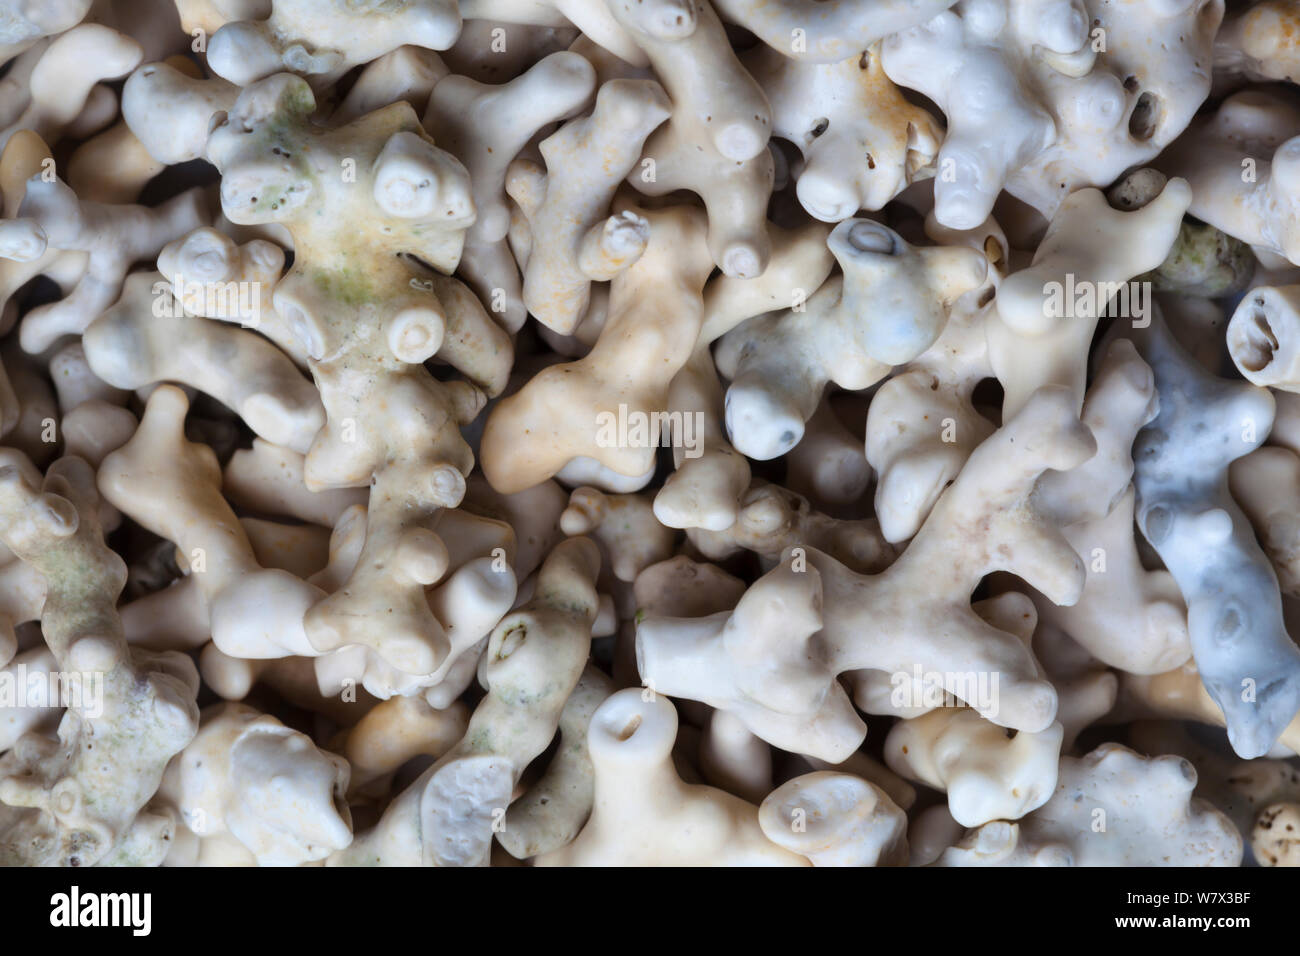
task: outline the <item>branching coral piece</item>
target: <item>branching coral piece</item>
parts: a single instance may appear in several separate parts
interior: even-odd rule
[[[642,168],[627,178],[638,191],[659,197],[684,188],[699,194],[709,212],[709,249],[714,261],[726,275],[751,278],[762,273],[770,256],[763,216],[773,183],[774,167],[767,145],[771,130],[770,107],[762,90],[732,52],[721,23],[708,0],[651,0],[647,3],[630,0],[610,0],[609,11],[643,51],[672,102],[672,117],[647,141]]]
[[[295,264],[275,289],[274,307],[295,332],[309,357],[327,419],[307,456],[305,476],[309,488],[372,485],[364,548],[349,582],[310,611],[305,625],[318,652],[360,643],[374,648],[391,666],[410,674],[431,673],[447,655],[448,646],[425,601],[424,588],[438,579],[446,565],[444,545],[427,526],[437,509],[459,504],[473,456],[455,428],[478,412],[484,396],[503,389],[512,354],[509,341],[466,287],[418,263],[449,271],[455,266],[474,211],[464,167],[428,140],[409,105],[399,102],[332,131],[315,128],[307,121],[316,103],[305,81],[283,74],[249,86],[209,141],[208,154],[223,172],[222,203],[227,216],[238,223],[282,222],[294,236]],[[471,380],[437,383],[420,364],[436,353]],[[384,635],[375,634],[372,615],[382,615]]]
[[[590,814],[594,798],[594,768],[588,752],[588,734],[595,712],[614,690],[613,683],[600,671],[589,663],[565,704],[558,721],[559,747],[542,777],[511,805],[497,839],[510,854],[518,859],[532,858],[567,846],[578,834]]]
[[[221,471],[211,448],[185,440],[184,425],[188,404],[182,391],[172,386],[161,386],[152,393],[140,426],[129,442],[106,458],[99,473],[99,486],[107,499],[146,528],[176,544],[186,563],[190,565],[210,614],[212,639],[229,655],[258,659],[318,653],[307,639],[302,623],[303,612],[322,597],[321,590],[281,570],[261,568],[244,531],[221,493]],[[266,609],[275,608],[275,613],[267,618]]]
[[[768,101],[754,78],[743,68],[727,42],[723,26],[707,0],[683,3],[678,0],[651,0],[647,3],[630,0],[609,0],[609,11],[642,49],[666,89],[675,107],[674,121],[700,131],[722,157],[736,163],[752,159],[765,149],[771,130]]]
[[[49,143],[56,143],[89,105],[99,82],[123,77],[139,64],[142,54],[140,45],[134,40],[102,25],[85,23],[61,35],[46,48],[33,68],[28,81],[30,99],[25,110],[6,128],[0,130],[0,149],[17,130],[32,130]]]
[[[833,681],[832,664],[815,641],[823,624],[821,576],[816,569],[797,571],[783,563],[749,589],[734,610],[696,619],[644,617],[637,629],[637,664],[642,677],[657,691],[702,701],[738,717],[757,736],[782,749],[797,750],[838,762],[855,750],[867,733],[844,691]]]
[[[538,145],[546,164],[546,173],[528,160],[516,160],[510,167],[505,189],[520,206],[532,235],[548,237],[546,242],[533,245],[523,276],[523,301],[529,312],[550,329],[570,335],[588,312],[591,283],[610,280],[637,260],[648,241],[649,222],[629,212],[607,217],[608,208],[621,181],[634,169],[646,137],[669,115],[670,105],[661,87],[652,81],[613,80],[601,86],[592,115],[567,124]]]
[[[1133,673],[1159,673],[1183,663],[1190,655],[1186,610],[1179,589],[1167,571],[1147,571],[1142,567],[1133,537],[1135,496],[1130,488],[1106,516],[1064,526],[1061,530],[1089,571],[1079,603],[1065,609],[1038,598],[1036,604],[1043,622],[1061,628],[1100,660]]]
[[[380,699],[421,692],[430,704],[442,708],[466,689],[491,631],[517,598],[517,580],[509,567],[500,567],[501,559],[509,553],[504,540],[493,540],[488,548],[476,547],[474,551],[498,551],[499,558],[475,557],[460,564],[460,555],[448,554],[448,565],[459,564],[426,597],[427,605],[448,648],[444,659],[429,673],[411,673],[388,664],[381,651],[365,646],[346,647],[316,659],[316,673],[322,688],[341,691],[358,684]],[[360,534],[364,529],[358,516],[349,515],[342,520],[331,545],[333,561],[327,571],[313,579],[318,585],[335,586],[347,576],[361,549]],[[444,512],[438,528],[447,539],[464,546],[457,533],[470,531],[465,526],[444,520],[461,512]]]
[[[1159,415],[1138,435],[1134,450],[1138,526],[1173,575],[1188,606],[1188,627],[1192,651],[1206,688],[1224,714],[1234,749],[1245,758],[1264,755],[1300,708],[1300,652],[1286,631],[1276,575],[1254,538],[1250,524],[1228,490],[1228,465],[1260,446],[1273,422],[1274,402],[1264,389],[1213,377],[1177,344],[1162,320],[1157,318],[1149,329],[1133,335],[1143,356],[1154,372],[1160,405]]]
[[[454,2],[446,0],[271,0],[267,19],[237,20],[223,23],[208,41],[208,60],[216,74],[242,87],[275,73],[289,71],[308,77],[317,90],[333,84],[353,67],[367,62],[409,43],[438,51],[450,47],[461,29],[461,17]]]
[[[1186,178],[1194,191],[1189,213],[1233,237],[1295,262],[1300,262],[1300,227],[1297,223],[1297,202],[1300,191],[1300,109],[1287,98],[1269,89],[1249,89],[1230,96],[1212,113],[1193,124],[1161,158],[1160,167],[1168,173]]]
[[[777,563],[783,553],[791,547],[809,546],[824,552],[852,570],[865,574],[883,570],[894,557],[894,550],[882,539],[877,522],[872,518],[853,520],[835,519],[811,509],[806,499],[778,486],[756,481],[740,500],[737,520],[724,531],[690,530],[687,536],[702,553],[714,560],[724,560],[743,550],[752,551],[769,565]]]
[[[593,350],[577,362],[553,365],[537,374],[519,391],[503,399],[490,411],[480,447],[483,470],[496,491],[508,494],[526,489],[557,474],[572,459],[589,458],[620,476],[643,476],[653,465],[657,441],[618,441],[617,428],[601,427],[607,416],[614,424],[649,418],[665,409],[670,382],[689,357],[700,330],[703,285],[713,267],[704,249],[704,215],[687,205],[662,210],[630,210],[649,223],[651,238],[641,258],[615,278],[611,286],[609,317]],[[662,360],[649,365],[641,358],[650,353]],[[565,408],[564,416],[556,416],[555,408]]]
[[[179,313],[181,309],[165,309],[160,317],[155,306],[171,289],[159,273],[135,273],[127,278],[121,300],[88,326],[82,339],[90,367],[101,379],[117,388],[135,389],[161,381],[180,381],[206,392],[237,412],[256,433],[271,442],[305,454],[325,419],[316,389],[283,353],[261,337],[225,324]],[[237,378],[229,375],[232,368],[240,370]]]
[[[749,280],[724,275],[713,278],[705,287],[703,322],[695,350],[669,386],[669,411],[692,416],[699,427],[697,457],[687,457],[685,447],[674,447],[674,471],[655,498],[655,514],[665,526],[724,531],[738,518],[739,500],[751,483],[749,462],[730,445],[725,431],[723,391],[708,344],[753,316],[794,306],[827,278],[835,261],[825,242],[830,230],[822,224],[814,223],[791,231],[768,225],[773,257],[763,275]]]
[[[675,471],[667,479],[654,499],[655,516],[667,527],[720,531],[730,527],[737,518],[740,498],[750,484],[751,474],[748,461],[730,445],[725,431],[723,390],[707,343],[701,342],[671,382],[668,395],[669,412],[691,417],[697,427],[695,455],[688,457],[684,446],[678,445],[673,448]]]
[[[944,110],[950,127],[937,157],[936,216],[942,224],[959,229],[973,228],[986,218],[1002,188],[1048,216],[1079,187],[1108,185],[1126,169],[1148,161],[1183,131],[1210,90],[1211,44],[1224,10],[1221,0],[1117,3],[1099,0],[1048,3],[1012,0],[960,6],[887,38],[882,45],[885,70],[895,82],[924,93]],[[1149,46],[1159,42],[1160,56],[1151,56]]]
[[[1110,299],[1123,292],[1122,304],[1127,306],[1120,318],[1141,329],[1155,307],[1148,294],[1141,306],[1124,286],[1134,277],[1161,264],[1173,243],[1192,195],[1186,181],[1171,179],[1157,197],[1138,211],[1125,212],[1111,208],[1101,191],[1087,188],[1074,193],[1060,205],[1030,267],[1010,274],[999,286],[996,299],[999,322],[989,323],[989,347],[993,366],[1005,389],[1004,414],[1013,414],[1034,390],[1045,384],[1065,384],[1074,391],[1079,408],[1083,404],[1087,348]]]
[[[174,801],[191,839],[180,839],[169,863],[209,863],[215,858],[223,865],[238,865],[249,860],[265,866],[290,866],[321,859],[351,843],[351,816],[344,799],[351,768],[343,758],[317,749],[310,738],[245,705],[225,704],[205,713],[203,724],[196,737],[176,759],[162,793]]]
[[[201,228],[165,246],[158,254],[158,269],[170,285],[172,294],[187,314],[234,323],[257,330],[302,367],[308,365],[308,358],[294,331],[274,309],[272,294],[283,269],[285,258],[284,250],[272,242],[256,239],[241,245],[213,228]],[[160,311],[173,311],[159,307]]]
[[[805,423],[813,414],[829,381],[847,389],[865,389],[886,376],[891,366],[915,359],[941,335],[953,300],[983,282],[986,260],[973,250],[956,247],[913,247],[891,230],[869,220],[846,220],[836,227],[826,242],[845,273],[824,283],[814,294],[785,311],[753,319],[724,336],[717,353],[718,369],[733,380],[727,394],[727,429],[735,448],[752,458],[767,459],[779,456],[798,443]]]
[[[932,175],[942,136],[939,124],[926,110],[908,103],[883,71],[877,47],[834,63],[804,63],[760,46],[744,56],[745,65],[760,83],[772,104],[773,134],[794,143],[805,160],[796,178],[797,195],[804,208],[816,219],[836,223],[865,210],[878,210],[913,181]]]
[[[498,86],[480,83],[468,77],[452,75],[437,82],[423,120],[442,144],[469,168],[477,216],[469,230],[459,270],[482,299],[493,303],[507,329],[516,332],[526,319],[518,271],[505,242],[511,219],[506,197],[507,174],[511,162],[539,130],[578,111],[589,101],[597,81],[591,63],[576,53],[561,50],[546,57],[517,78]]]
[[[1133,673],[1159,673],[1182,664],[1190,657],[1185,608],[1174,578],[1165,570],[1147,572],[1141,564],[1134,537],[1135,494],[1132,487],[1133,463],[1129,452],[1136,434],[1156,416],[1158,405],[1153,375],[1128,340],[1113,340],[1104,355],[1085,400],[1082,418],[1098,444],[1097,454],[1073,470],[1046,474],[1035,489],[1036,504],[1055,519],[1089,571],[1079,602],[1064,608],[1040,598],[1035,601],[1041,620],[1064,631],[1101,661]]]
[[[852,674],[855,704],[870,713],[893,712],[904,718],[892,728],[885,742],[885,761],[904,778],[915,779],[948,794],[948,809],[957,822],[973,827],[997,819],[1016,819],[1046,802],[1055,786],[1058,761],[1066,733],[1061,717],[1039,733],[1006,731],[966,707],[950,707],[951,698],[935,698],[929,685],[935,679],[920,673],[887,675],[877,671],[860,671]],[[991,625],[1016,636],[1029,648],[1038,623],[1028,598],[1017,592],[1008,592],[973,605],[977,614]],[[1054,682],[1066,717],[1073,717],[1072,687]],[[978,677],[971,689],[987,698],[981,705],[996,701],[1001,689],[990,683],[980,691]],[[888,678],[888,704],[882,699],[886,692],[882,678]]]
[[[1065,390],[1045,388],[1007,425],[978,448],[953,486],[944,494],[903,556],[879,575],[859,576],[813,548],[797,548],[782,557],[782,564],[751,587],[735,611],[693,621],[645,618],[638,628],[638,667],[659,690],[735,711],[756,734],[779,746],[790,746],[830,761],[842,760],[860,744],[866,730],[834,677],[844,671],[865,669],[911,674],[914,666],[945,675],[945,690],[961,694],[959,671],[999,672],[1001,701],[984,715],[1002,726],[1037,734],[1052,723],[1057,694],[1040,676],[1026,645],[1017,637],[982,621],[969,606],[968,597],[983,575],[998,569],[1014,571],[1057,603],[1070,604],[1079,598],[1082,564],[1063,539],[1028,504],[1029,491],[1043,470],[1071,468],[1095,453],[1093,438],[1073,416]]]
[[[1005,731],[967,708],[941,709],[896,724],[886,741],[886,762],[898,773],[947,792],[949,809],[955,819],[964,826],[977,826],[996,820],[1015,820],[1038,808],[1050,798],[1055,788],[1063,731],[1058,721],[1039,733],[1022,732],[1009,739]]]
[[[510,221],[505,195],[506,172],[512,160],[536,133],[548,125],[573,114],[591,98],[597,80],[592,66],[578,54],[565,51],[547,56],[521,76],[499,86],[480,83],[463,76],[447,76],[434,89],[424,121],[444,145],[470,172],[476,217],[470,228],[470,237],[483,242],[496,242],[505,238]]]
[[[702,165],[698,145],[701,131],[683,128],[684,122],[674,116],[648,139],[639,170],[628,176],[628,182],[644,194],[656,197],[667,196],[679,190],[691,190],[703,200],[709,219],[708,246],[712,259],[727,276],[750,279],[763,273],[771,256],[763,217],[772,189],[774,177],[773,155],[766,149],[753,158],[737,163],[715,153],[705,155],[708,165]]]
[[[45,576],[47,592],[41,616],[42,632],[60,670],[78,675],[83,697],[65,712],[56,737],[25,735],[0,760],[0,861],[9,864],[93,865],[125,842],[149,834],[141,843],[142,862],[157,863],[173,825],[171,820],[145,808],[159,786],[167,761],[189,743],[197,728],[197,675],[190,660],[179,654],[136,651],[127,647],[115,605],[126,578],[125,564],[104,543],[96,515],[97,497],[93,470],[81,459],[63,458],[53,465],[38,488],[13,467],[0,468],[0,539],[19,558]]]
[[[672,703],[657,694],[632,688],[620,691],[606,700],[593,715],[587,736],[595,777],[595,794],[591,817],[577,838],[566,847],[540,857],[537,865],[807,865],[807,860],[769,841],[760,828],[758,807],[715,788],[683,782],[670,758],[678,730],[678,717]]]
[[[40,175],[30,178],[17,217],[30,224],[42,247],[85,255],[85,271],[77,277],[70,292],[60,301],[33,309],[22,319],[21,344],[27,352],[41,353],[64,334],[79,334],[120,296],[127,271],[135,262],[156,256],[165,244],[207,223],[207,214],[200,190],[192,189],[157,207],[149,208],[137,205],[110,205],[80,201],[70,187],[55,177]]]
[[[994,376],[988,352],[987,327],[995,318],[992,294],[1000,277],[996,264],[1005,261],[1006,238],[991,220],[980,232],[978,247],[984,249],[989,268],[985,284],[960,296],[951,307],[948,323],[939,338],[913,361],[895,371],[873,396],[867,415],[865,457],[878,476],[875,491],[875,509],[884,537],[892,543],[912,538],[943,490],[952,482],[975,447],[992,433],[995,427],[973,404],[973,392],[980,382]]]
[[[1205,801],[1190,796],[1197,783],[1197,772],[1187,760],[1173,756],[1145,758],[1118,744],[1104,744],[1083,758],[1062,757],[1057,790],[1045,805],[1016,824],[994,822],[971,832],[956,846],[944,852],[939,866],[1039,865],[1116,866],[1236,866],[1241,860],[1243,841],[1229,820]]]
[[[495,825],[505,814],[514,788],[528,763],[546,749],[560,723],[565,703],[579,682],[588,653],[597,604],[594,582],[599,566],[599,552],[590,540],[576,537],[558,545],[541,569],[536,598],[518,611],[506,616],[493,632],[488,648],[486,675],[489,693],[475,710],[463,739],[391,804],[378,824],[332,862],[395,865],[425,864],[447,866],[486,865]]]
[[[146,64],[133,72],[123,87],[122,111],[125,122],[155,160],[169,165],[205,157],[208,136],[214,116],[231,108],[238,97],[239,88],[217,77],[205,79],[197,75],[195,67],[188,61],[177,58],[172,61]]]
[[[15,134],[0,155],[0,193],[4,201],[4,219],[0,221],[0,302],[7,317],[1,327],[11,328],[18,316],[11,298],[30,280],[43,274],[63,287],[75,285],[86,274],[87,258],[84,252],[64,252],[50,247],[48,237],[38,223],[29,218],[19,217],[18,212],[25,198],[28,184],[35,176],[52,176],[55,165],[50,147],[35,133],[24,130]]]
[[[619,581],[632,582],[645,567],[670,558],[676,534],[658,523],[647,500],[638,495],[607,495],[596,488],[580,487],[571,492],[568,508],[558,517],[561,530],[567,535],[591,535],[601,547],[610,569]]]

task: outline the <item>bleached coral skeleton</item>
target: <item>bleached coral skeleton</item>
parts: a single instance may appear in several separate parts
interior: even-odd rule
[[[1300,863],[1300,648],[1300,323],[1296,188],[1300,103],[1286,85],[1297,66],[1297,3],[1172,0],[0,0],[0,603],[0,865],[1211,865]]]

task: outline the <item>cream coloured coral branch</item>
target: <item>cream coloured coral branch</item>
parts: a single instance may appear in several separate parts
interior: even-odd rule
[[[6,129],[0,129],[0,149],[17,130],[31,130],[48,142],[57,142],[87,106],[99,82],[123,77],[138,65],[142,55],[141,47],[135,40],[103,25],[84,23],[58,36],[43,52],[28,78],[30,101],[24,111]],[[117,112],[115,102],[109,112],[110,117]]]
[[[1297,193],[1300,189],[1300,110],[1287,99],[1268,89],[1248,89],[1227,97],[1214,112],[1196,121],[1161,158],[1159,165],[1165,172],[1186,178],[1192,187],[1191,214],[1236,238],[1294,262],[1300,260],[1300,231],[1297,227]]]
[[[961,694],[959,672],[999,673],[998,703],[971,701],[999,725],[1037,734],[1053,722],[1057,694],[1042,678],[1025,644],[1017,637],[981,620],[969,606],[968,597],[985,574],[998,569],[1012,570],[1055,601],[1069,605],[1079,597],[1083,571],[1077,556],[1027,501],[1034,482],[1046,468],[1070,468],[1096,451],[1091,437],[1068,408],[1068,395],[1063,389],[1043,389],[1019,415],[978,448],[901,558],[877,575],[858,575],[813,548],[789,548],[779,566],[752,586],[734,612],[696,620],[644,619],[638,627],[638,669],[656,688],[736,712],[759,737],[830,760],[843,759],[859,745],[866,730],[834,677],[846,670],[870,669],[911,675],[914,665],[939,674],[945,690]]]
[[[881,866],[902,865],[907,857],[906,816],[882,790],[865,780],[852,775],[822,771],[794,778],[770,793],[760,805],[759,821],[765,835],[775,843],[807,857],[816,866]]]
[[[158,272],[140,272],[127,277],[121,299],[88,326],[82,338],[90,368],[107,383],[121,389],[134,390],[160,381],[180,381],[207,393],[237,412],[259,437],[301,453],[307,452],[326,417],[316,389],[285,354],[261,337],[226,324],[190,315],[168,302],[173,290]],[[230,375],[231,367],[239,369],[238,378]]]
[[[1045,805],[1016,824],[994,822],[969,832],[956,846],[944,852],[938,866],[1041,865],[1112,866],[1234,866],[1240,864],[1243,841],[1229,820],[1206,802],[1192,796],[1198,774],[1187,760],[1174,756],[1143,757],[1117,744],[1104,744],[1083,758],[1062,757],[1057,790]],[[1141,792],[1143,799],[1133,800],[1132,794]]]
[[[486,865],[493,834],[504,818],[514,789],[527,765],[546,748],[560,723],[564,705],[578,682],[586,661],[597,604],[594,582],[599,569],[599,552],[589,539],[573,538],[558,545],[541,569],[536,597],[529,604],[505,617],[493,632],[488,648],[486,674],[488,694],[474,711],[463,739],[392,802],[374,829],[362,835],[346,852],[331,859],[332,864],[435,865],[445,866]]]
[[[509,168],[505,189],[520,206],[533,235],[548,237],[534,248],[523,271],[523,300],[528,312],[552,330],[571,334],[587,313],[592,282],[607,281],[632,264],[644,250],[650,224],[629,211],[613,217],[606,216],[618,185],[634,168],[646,137],[669,115],[669,103],[661,87],[649,80],[613,80],[601,85],[592,114],[566,124],[538,145],[546,164],[546,173],[526,160],[516,160]]]
[[[321,590],[281,570],[260,567],[248,538],[221,492],[221,470],[211,449],[184,438],[184,420],[189,405],[182,391],[166,384],[153,391],[139,427],[131,441],[105,458],[97,480],[106,498],[127,515],[155,533],[175,543],[196,579],[209,613],[213,638],[226,653],[241,657],[268,658],[319,653],[308,640],[301,621],[305,610],[321,598]],[[264,613],[272,606],[276,611],[270,618]]]
[[[229,110],[234,105],[240,89],[218,77],[203,78],[190,60],[178,57],[164,62],[145,64],[131,74],[123,88],[122,111],[124,121],[154,159],[170,165],[204,157],[211,125],[216,114]]]
[[[1184,130],[1210,89],[1209,67],[1213,37],[1224,12],[1220,0],[1166,3],[1152,0],[1117,5],[1095,0],[1065,0],[1053,3],[1013,0],[951,9],[887,38],[882,44],[883,68],[894,82],[922,92],[944,110],[950,126],[937,156],[936,215],[940,222],[957,229],[973,228],[988,216],[1002,188],[1049,216],[1080,187],[1107,185],[1127,169],[1151,159]],[[1159,42],[1162,56],[1150,57],[1147,45]]]
[[[677,713],[669,699],[631,687],[608,698],[593,715],[587,740],[595,775],[595,795],[591,816],[572,844],[539,857],[536,865],[806,865],[806,859],[769,841],[760,828],[758,808],[719,789],[683,782],[669,757],[678,731]]]
[[[878,210],[911,183],[934,174],[934,161],[942,140],[940,124],[925,110],[907,102],[882,69],[878,45],[833,63],[807,63],[762,46],[746,53],[742,61],[764,90],[772,104],[773,133],[795,144],[805,161],[795,177],[797,197],[811,216],[830,223],[856,216],[860,210]]]
[[[1073,193],[1060,205],[1029,267],[1009,274],[999,285],[996,299],[997,321],[988,324],[989,352],[995,372],[1005,387],[1004,415],[1013,414],[1033,391],[1044,384],[1065,384],[1074,391],[1078,408],[1082,408],[1086,376],[1086,353],[1099,321],[1112,298],[1119,321],[1140,329],[1150,322],[1155,307],[1150,294],[1126,285],[1136,276],[1161,264],[1173,243],[1193,193],[1186,180],[1170,180],[1156,198],[1140,209],[1129,213],[1112,208],[1099,190],[1086,189]]]
[[[135,262],[156,256],[165,244],[207,223],[207,210],[199,189],[192,189],[154,208],[137,205],[110,205],[80,200],[70,187],[56,177],[36,174],[29,181],[17,216],[33,224],[45,247],[67,253],[85,253],[85,272],[78,276],[66,296],[57,302],[32,309],[24,316],[20,332],[23,349],[35,353],[44,351],[62,335],[80,333],[119,297],[128,271]]]
[[[880,39],[926,22],[953,5],[947,0],[913,0],[907,3],[857,2],[850,0],[782,0],[778,3],[765,3],[760,0],[716,0],[715,5],[727,20],[742,25],[784,56],[812,63],[838,63],[869,48]]]
[[[170,767],[161,794],[174,803],[188,834],[179,834],[167,861],[168,865],[234,865],[291,866],[322,859],[351,842],[351,814],[343,799],[351,772],[348,763],[339,756],[317,749],[309,737],[250,707],[239,704],[221,704],[205,713],[200,731]]]
[[[843,270],[843,277],[830,279],[783,312],[761,316],[734,329],[721,340],[716,356],[719,370],[733,380],[727,392],[727,428],[734,445],[750,457],[769,460],[799,443],[805,421],[813,415],[828,382],[847,389],[864,389],[887,376],[892,365],[912,361],[942,334],[952,302],[984,280],[985,258],[970,249],[958,247],[914,247],[892,230],[866,219],[840,222],[826,242]]]
[[[775,564],[790,547],[804,546],[816,548],[855,571],[868,573],[883,570],[895,556],[895,551],[881,536],[879,526],[874,518],[837,519],[812,509],[806,499],[785,488],[756,480],[741,498],[736,521],[721,532],[693,528],[688,531],[688,538],[704,555],[714,560],[723,560],[745,550],[755,553],[768,565]]]
[[[282,74],[249,86],[209,141],[208,154],[223,172],[222,202],[227,216],[238,222],[282,222],[294,236],[295,264],[274,290],[274,308],[296,333],[308,357],[327,417],[307,456],[304,475],[308,488],[372,485],[365,543],[350,580],[311,610],[305,623],[314,648],[321,652],[364,643],[405,674],[428,674],[445,659],[449,648],[423,594],[446,568],[445,547],[428,526],[438,509],[459,504],[473,457],[456,428],[477,414],[485,395],[503,389],[512,353],[509,341],[466,287],[433,269],[454,269],[474,214],[467,173],[457,160],[432,145],[408,103],[397,103],[330,131],[309,124],[316,101],[304,80]],[[470,380],[438,383],[421,365],[436,353]],[[384,634],[377,634],[369,618],[384,615]]]
[[[39,4],[24,4],[16,8],[12,5],[5,11],[6,17],[3,29],[0,33],[0,64],[6,63],[46,37],[61,34],[79,24],[90,10],[93,0],[47,0]]]
[[[589,729],[596,710],[614,691],[613,683],[598,669],[589,663],[565,703],[558,720],[559,748],[541,778],[510,806],[496,840],[516,859],[533,858],[568,845],[578,834],[590,814],[594,798],[594,771],[587,745]]]
[[[409,43],[438,51],[451,46],[459,32],[462,20],[455,4],[445,0],[274,0],[270,0],[269,14],[264,18],[225,20],[208,40],[208,60],[216,74],[242,87],[283,70],[308,77],[317,89],[332,85],[349,70]],[[233,15],[257,17],[258,10],[231,10]]]
[[[141,846],[142,863],[158,863],[173,821],[144,809],[159,786],[166,763],[190,741],[197,727],[197,676],[191,662],[182,655],[136,651],[126,646],[115,604],[126,577],[124,562],[105,545],[96,517],[97,495],[93,470],[79,458],[64,458],[53,464],[39,486],[32,485],[16,467],[0,468],[0,537],[20,560],[30,564],[46,578],[46,597],[40,615],[43,635],[59,670],[74,674],[80,699],[74,697],[59,724],[58,737],[35,734],[22,737],[0,760],[0,858],[9,864],[92,865],[109,854],[134,830],[146,829],[153,837]]]
[[[517,492],[552,477],[574,459],[589,458],[620,476],[643,476],[652,466],[657,445],[648,431],[643,440],[619,440],[616,428],[602,427],[602,421],[644,419],[648,430],[652,413],[664,411],[671,379],[690,357],[702,321],[701,292],[712,266],[704,250],[705,215],[688,205],[659,210],[631,209],[650,224],[651,240],[642,256],[612,281],[608,319],[595,346],[583,359],[544,369],[517,392],[504,398],[489,412],[480,450],[484,472],[494,488],[503,493]],[[662,359],[650,365],[637,359],[650,351]],[[552,414],[555,407],[567,408],[562,419]],[[542,439],[521,443],[524,434]]]

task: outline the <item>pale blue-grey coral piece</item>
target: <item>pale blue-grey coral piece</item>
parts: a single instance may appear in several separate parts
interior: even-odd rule
[[[1133,448],[1138,526],[1172,573],[1189,609],[1188,623],[1194,659],[1208,693],[1222,710],[1233,749],[1245,759],[1263,756],[1300,708],[1300,651],[1285,629],[1277,576],[1228,489],[1228,465],[1263,444],[1272,426],[1276,404],[1268,389],[1217,377],[1204,369],[1176,340],[1158,313],[1145,330],[1125,330],[1154,372],[1160,412],[1138,435]]]

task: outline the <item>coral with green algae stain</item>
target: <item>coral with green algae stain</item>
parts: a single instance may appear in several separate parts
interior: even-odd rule
[[[127,645],[115,605],[127,578],[122,560],[106,546],[98,518],[99,496],[92,468],[78,457],[55,461],[37,489],[13,466],[0,469],[0,541],[47,579],[47,593],[40,620],[42,632],[61,672],[78,675],[82,691],[69,696],[56,738],[33,732],[0,757],[0,804],[0,849],[0,861],[32,865],[88,866],[109,858],[128,841],[133,848],[114,861],[138,857],[160,863],[171,829],[170,818],[147,810],[169,761],[194,737],[198,719],[195,697],[199,679],[192,661],[181,653],[137,651]]]
[[[1245,288],[1254,272],[1255,258],[1248,245],[1207,224],[1187,216],[1181,225],[1178,236],[1169,254],[1159,267],[1138,277],[1135,281],[1150,282],[1155,291],[1211,298],[1230,295]]]

